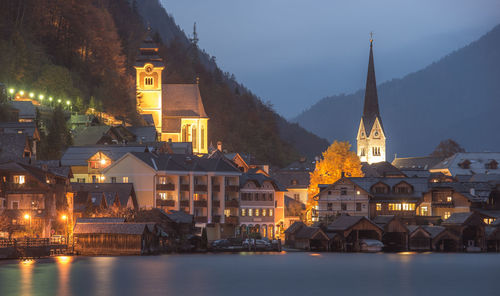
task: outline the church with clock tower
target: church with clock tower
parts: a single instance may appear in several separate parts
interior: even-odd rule
[[[370,39],[370,44],[369,61],[366,85],[364,103],[363,114],[359,125],[357,137],[357,154],[362,162],[365,162],[369,164],[377,163],[386,161],[386,135],[383,126],[379,110],[374,64],[373,53],[373,39]]]
[[[165,66],[158,52],[159,48],[152,38],[150,29],[148,29],[148,35],[142,43],[134,67],[136,71],[136,98],[138,111],[150,124],[154,124],[160,137],[160,141],[184,142],[188,142],[192,143],[193,153],[198,154],[206,154],[208,151],[207,137],[208,129],[208,117],[205,111],[198,84],[162,84],[162,72]]]

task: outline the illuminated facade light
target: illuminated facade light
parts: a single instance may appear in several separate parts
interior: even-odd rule
[[[101,159],[101,161],[100,161],[102,165],[105,165],[106,163],[106,159]]]
[[[24,217],[24,219],[28,220],[29,218],[30,220],[30,215],[29,214],[25,214]]]
[[[66,215],[62,215],[61,218],[63,220],[67,220],[67,216]]]

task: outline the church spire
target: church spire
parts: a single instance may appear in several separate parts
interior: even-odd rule
[[[373,33],[370,33],[371,36],[370,41],[370,45],[369,60],[367,77],[366,84],[363,115],[363,120],[365,124],[367,132],[369,133],[374,122],[378,116],[380,123],[381,121],[379,110],[378,98],[377,91],[375,74],[373,52]]]

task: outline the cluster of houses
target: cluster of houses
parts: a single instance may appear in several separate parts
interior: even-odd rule
[[[332,184],[319,185],[320,193],[313,197],[308,196],[309,179],[316,163],[301,159],[284,168],[272,168],[243,153],[227,153],[219,141],[216,148],[207,139],[208,119],[197,84],[161,84],[161,75],[164,65],[158,55],[158,48],[149,35],[141,46],[136,66],[138,111],[144,120],[144,126],[131,126],[102,115],[71,115],[68,126],[72,129],[74,145],[65,150],[61,159],[46,161],[39,160],[36,153],[40,140],[35,111],[26,103],[16,103],[21,111],[16,122],[0,122],[0,238],[63,236],[74,244],[76,252],[83,254],[145,254],[168,250],[191,250],[204,244],[202,236],[208,241],[236,237],[282,238],[290,248],[313,250],[351,251],[384,249],[388,250],[499,251],[500,193],[500,153],[459,153],[447,158],[431,157],[397,158],[391,163],[385,161],[385,133],[378,109],[372,49],[370,45],[370,59],[364,112],[359,127],[357,153],[363,163],[364,178],[344,176]],[[312,213],[306,213],[306,204],[311,197],[318,202]],[[311,216],[314,223],[306,226],[306,216]]]

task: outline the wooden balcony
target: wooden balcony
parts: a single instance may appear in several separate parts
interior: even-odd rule
[[[175,201],[173,200],[167,200],[157,199],[156,201],[156,205],[158,206],[162,206],[173,207],[175,206]]]
[[[208,203],[206,200],[195,200],[194,203],[194,207],[207,207]]]
[[[237,225],[238,223],[238,217],[236,216],[228,216],[230,217],[225,217],[225,223],[230,224]]]
[[[220,192],[220,185],[218,184],[213,184],[212,187],[212,191],[215,192]]]
[[[212,202],[212,206],[215,208],[219,208],[220,206],[220,201],[218,200],[213,200]]]
[[[190,189],[190,188],[189,184],[181,184],[180,186],[180,190],[183,191],[189,191]]]
[[[239,207],[239,202],[236,200],[226,200],[225,202],[225,206],[226,208],[231,207],[236,208],[234,207]]]
[[[194,191],[197,192],[207,192],[207,185],[194,185]]]
[[[181,200],[180,202],[180,206],[183,207],[189,207],[190,205],[189,200]]]
[[[175,190],[175,185],[173,184],[157,184],[156,187],[157,190],[162,191],[171,191]]]
[[[195,223],[207,223],[208,219],[207,220],[207,216],[198,216],[194,217],[194,219]]]
[[[226,191],[229,192],[239,192],[239,186],[237,185],[226,185],[225,188]]]

